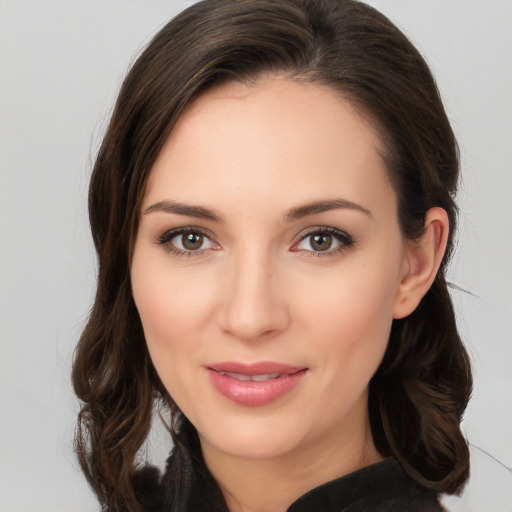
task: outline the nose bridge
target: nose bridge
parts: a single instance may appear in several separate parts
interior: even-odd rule
[[[278,287],[278,263],[271,253],[258,249],[251,249],[247,248],[230,260],[228,269],[229,277],[228,293],[225,298],[224,309],[224,328],[233,335],[241,339],[252,340],[284,329],[288,321],[288,313],[285,303]]]

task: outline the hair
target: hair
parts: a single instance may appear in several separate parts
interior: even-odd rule
[[[165,390],[153,366],[145,342],[141,322],[131,294],[130,273],[131,256],[148,175],[163,144],[187,105],[197,96],[214,85],[232,81],[246,82],[280,73],[294,80],[327,85],[352,103],[376,128],[385,149],[384,161],[398,200],[398,215],[403,236],[412,240],[422,235],[426,210],[435,206],[446,209],[451,227],[447,250],[436,279],[416,310],[406,318],[393,321],[389,342],[383,361],[370,383],[369,412],[374,441],[381,454],[395,457],[414,480],[438,492],[459,493],[470,471],[468,449],[459,426],[470,395],[472,382],[469,360],[458,333],[453,307],[444,275],[453,245],[457,210],[454,200],[459,173],[458,148],[435,82],[426,63],[404,34],[377,10],[355,0],[207,0],[192,5],[168,23],[141,53],[124,80],[94,166],[89,189],[90,224],[99,262],[97,290],[93,307],[76,350],[73,371],[73,386],[81,402],[76,439],[76,451],[83,470],[104,509],[115,512],[144,510],[135,487],[144,478],[138,453],[150,430],[155,405],[162,404],[169,408],[175,448],[167,466],[173,486],[173,510],[180,510],[194,477],[207,481],[196,432]]]

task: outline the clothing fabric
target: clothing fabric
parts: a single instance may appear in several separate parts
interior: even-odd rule
[[[406,474],[396,460],[388,459],[322,485],[311,490],[298,499],[289,507],[287,512],[440,512],[444,511],[435,492],[422,486]],[[186,512],[229,512],[220,491],[212,479],[199,478],[194,482],[185,507]],[[174,512],[176,504],[172,504],[167,497],[174,496],[174,491],[170,488],[177,483],[166,473],[159,484],[155,479],[156,473],[147,472],[141,501],[146,504],[148,512]]]
[[[386,460],[327,483],[310,491],[296,501],[289,507],[288,512],[414,512],[438,512],[444,510],[439,503],[435,492],[420,485],[407,475],[396,460]]]

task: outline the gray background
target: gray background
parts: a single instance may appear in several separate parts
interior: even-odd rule
[[[155,0],[0,0],[0,487],[0,512],[89,512],[98,508],[75,464],[71,448],[77,404],[71,392],[69,375],[73,348],[85,320],[94,290],[95,258],[87,225],[86,192],[91,164],[120,82],[135,53],[164,22],[190,2]],[[451,500],[453,511],[510,512],[503,486],[511,482],[509,472],[483,451],[512,467],[512,343],[512,176],[512,2],[508,0],[377,0],[372,2],[401,27],[419,47],[433,68],[461,147],[463,180],[459,199],[462,213],[459,242],[450,274],[451,281],[472,294],[454,291],[460,326],[473,360],[476,380],[474,394],[463,428],[473,445],[474,477],[463,501]],[[155,433],[149,448],[160,464],[168,448],[160,448],[161,432]]]

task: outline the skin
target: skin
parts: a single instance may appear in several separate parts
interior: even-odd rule
[[[403,239],[398,222],[396,196],[381,158],[380,142],[372,126],[349,103],[328,88],[272,76],[250,86],[234,83],[211,89],[190,104],[166,142],[151,171],[143,204],[131,269],[133,296],[140,314],[152,360],[165,387],[199,433],[205,461],[219,483],[231,511],[284,511],[296,498],[317,485],[381,460],[372,440],[367,412],[368,384],[384,355],[393,318],[400,318],[412,312],[432,282],[444,252],[448,227],[445,212],[437,207],[427,213],[425,237],[415,243]],[[275,361],[309,369],[298,386],[272,403],[256,407],[237,404],[225,398],[212,386],[204,366],[222,361],[252,362]],[[313,251],[311,234],[324,226],[348,234],[339,240],[333,237],[329,251]],[[194,227],[205,235],[199,249],[176,253],[183,241],[181,234],[169,235],[170,230]],[[338,200],[325,211],[290,218],[290,212],[306,204]],[[177,211],[175,207],[162,208],[162,203],[198,206],[211,212],[210,219],[196,216],[204,210]]]

